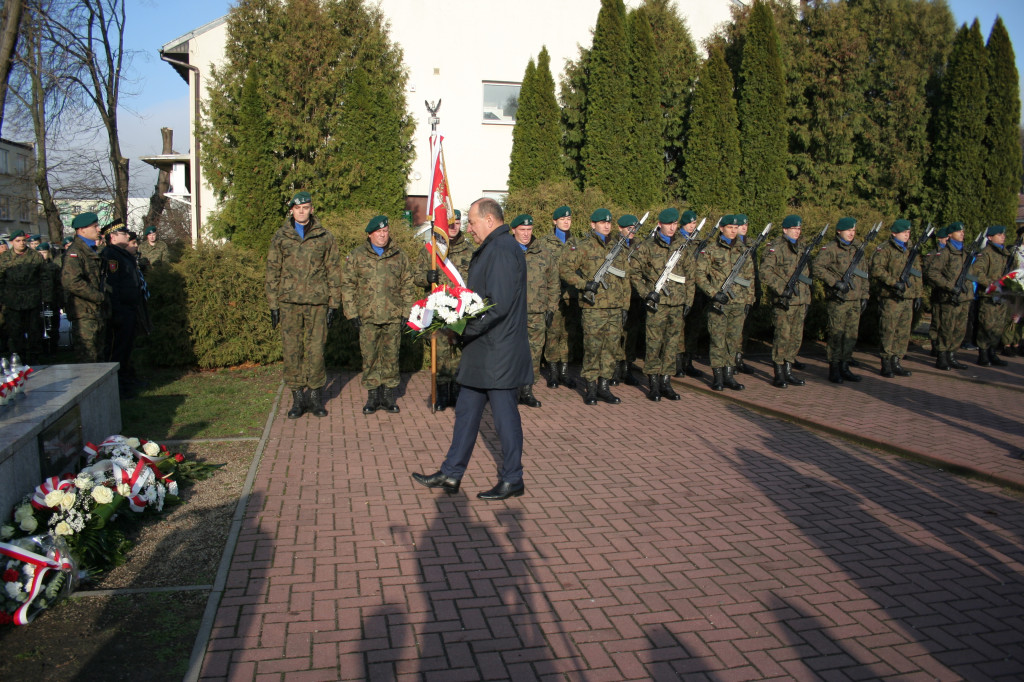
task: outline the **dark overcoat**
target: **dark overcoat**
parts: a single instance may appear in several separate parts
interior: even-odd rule
[[[494,306],[478,317],[468,321],[462,336],[463,352],[457,375],[457,383],[479,389],[510,389],[533,384],[533,372],[527,330],[527,265],[522,249],[511,234],[508,226],[503,224],[492,232],[475,251],[470,262],[467,281],[468,287]]]

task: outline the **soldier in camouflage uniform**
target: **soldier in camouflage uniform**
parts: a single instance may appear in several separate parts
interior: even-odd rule
[[[823,245],[813,260],[811,267],[813,278],[821,281],[826,293],[826,311],[828,323],[827,358],[829,365],[829,381],[836,383],[847,381],[858,382],[862,379],[850,371],[850,364],[858,336],[861,313],[868,298],[868,273],[856,268],[849,283],[843,282],[843,278],[861,244],[856,241],[856,221],[851,217],[843,217],[836,224],[836,240]]]
[[[935,269],[942,260],[948,240],[947,227],[943,227],[935,230],[936,246],[935,250],[921,254],[921,268],[923,275],[923,284],[931,286],[930,302],[931,306],[931,317],[928,334],[931,348],[932,357],[938,357],[938,337],[942,326],[943,302],[940,297],[941,292],[934,286],[934,277]]]
[[[290,215],[273,236],[268,252],[265,282],[265,288],[273,326],[281,326],[285,383],[292,392],[293,404],[287,415],[289,419],[298,419],[306,411],[322,418],[328,414],[323,405],[323,388],[326,383],[324,352],[328,329],[332,324],[341,304],[341,290],[340,255],[334,238],[312,214],[311,194],[303,191],[296,193],[290,203]]]
[[[0,256],[0,303],[5,310],[9,349],[28,361],[42,345],[42,321],[40,316],[43,306],[53,306],[52,278],[46,262],[36,250],[28,248],[26,234],[19,230],[10,235],[12,247]]]
[[[589,238],[563,255],[560,261],[561,280],[580,291],[580,304],[582,311],[584,351],[583,378],[586,382],[585,404],[593,405],[600,399],[610,404],[619,404],[621,400],[609,391],[609,382],[620,356],[619,339],[623,328],[630,295],[629,268],[626,258],[627,252],[623,249],[612,265],[625,273],[625,277],[619,277],[609,271],[605,279],[608,288],[604,290],[593,278],[618,238],[611,236],[611,212],[602,208],[594,211],[590,217],[592,233]],[[593,294],[594,303],[588,303],[584,297],[584,291]]]
[[[744,385],[735,381],[735,362],[742,346],[744,321],[754,298],[754,263],[752,258],[748,258],[734,282],[730,296],[720,290],[746,248],[739,238],[739,225],[734,215],[726,215],[720,221],[721,230],[714,241],[702,251],[696,265],[696,283],[712,300],[712,307],[708,315],[708,329],[711,343],[710,358],[713,374],[712,390],[720,391],[725,387],[735,390],[744,390]]]
[[[569,330],[580,313],[577,289],[559,277],[560,291],[558,304],[552,311],[552,321],[546,334],[544,354],[549,370],[548,388],[556,388],[561,384],[573,389],[574,385],[567,372],[569,353]],[[555,260],[560,261],[565,254],[578,246],[577,240],[570,231],[572,219],[571,209],[567,206],[561,206],[552,213],[554,226],[552,233],[543,238],[542,245],[546,250],[555,255]]]
[[[898,219],[891,225],[892,239],[877,248],[871,263],[870,275],[880,295],[880,314],[879,325],[881,348],[881,376],[888,378],[895,376],[910,376],[911,372],[901,367],[901,360],[907,349],[912,328],[913,311],[920,306],[920,298],[923,294],[922,273],[918,270],[911,270],[907,283],[897,281],[906,264],[908,256],[908,241],[910,237],[910,220]]]
[[[347,256],[343,274],[343,296],[345,313],[358,330],[363,370],[361,383],[368,392],[368,399],[363,408],[363,414],[372,414],[379,408],[391,413],[399,412],[394,393],[399,384],[399,351],[402,331],[411,306],[417,297],[411,263],[406,255],[390,237],[388,218],[382,214],[371,219],[364,230],[368,236],[365,244],[356,248]]]
[[[66,315],[71,324],[71,334],[77,361],[85,363],[101,362],[106,358],[105,339],[111,311],[109,295],[110,288],[105,281],[106,265],[96,248],[100,231],[97,214],[89,212],[76,216],[71,223],[76,232],[76,237],[66,250],[61,281],[65,296],[65,307]]]
[[[436,339],[437,383],[437,399],[434,405],[434,411],[442,411],[450,406],[455,407],[458,388],[455,378],[461,355],[460,347],[452,342],[447,334],[437,334]],[[461,230],[461,211],[455,210],[455,221],[447,226],[448,248],[446,258],[465,281],[473,251],[472,246]],[[458,285],[458,283],[449,279],[440,268],[431,274],[432,257],[428,249],[424,248],[419,253],[414,285],[429,292],[438,284]],[[426,336],[425,343],[429,354],[430,338]],[[442,263],[439,252],[438,266]]]
[[[954,222],[939,232],[941,242],[945,241],[944,247],[927,258],[923,267],[924,277],[932,286],[932,326],[936,333],[933,348],[937,354],[936,367],[944,370],[968,368],[956,359],[955,352],[966,335],[967,317],[973,295],[972,283],[965,280],[960,294],[954,295],[953,290],[967,258],[964,246],[964,225],[960,222]]]
[[[799,242],[802,232],[802,218],[797,215],[787,215],[782,224],[782,235],[767,244],[760,268],[760,275],[767,288],[774,296],[772,315],[774,334],[772,357],[774,368],[774,386],[785,389],[789,384],[804,386],[805,381],[792,375],[792,364],[795,360],[801,345],[807,309],[811,301],[811,280],[805,273],[800,273],[793,291],[789,293],[785,290],[801,259],[803,248]]]
[[[550,251],[537,239],[533,236],[533,218],[528,214],[521,214],[514,219],[510,225],[513,236],[524,252],[527,268],[527,322],[530,350],[533,366],[534,383],[540,376],[540,365],[545,345],[545,336],[554,315],[553,310],[557,307],[560,290],[557,259],[559,254]],[[520,388],[519,403],[531,407],[540,407],[541,403],[533,394],[531,384]]]
[[[1009,364],[996,355],[996,348],[1007,325],[1007,305],[997,291],[988,291],[989,287],[1000,279],[1006,273],[1008,256],[1005,247],[1005,226],[990,226],[987,231],[988,244],[978,254],[970,270],[970,274],[977,283],[980,300],[978,316],[978,331],[977,342],[979,349],[978,364],[982,366],[1004,366]]]
[[[644,298],[646,309],[646,348],[644,367],[648,380],[648,398],[658,402],[662,396],[674,401],[682,398],[672,388],[670,374],[683,331],[684,323],[683,309],[693,297],[693,266],[692,253],[687,253],[687,239],[678,235],[679,213],[676,208],[666,208],[658,214],[658,226],[652,239],[645,241],[634,254],[631,273],[633,286]],[[660,291],[655,291],[656,285],[666,271],[669,261],[677,251],[678,257]]]
[[[702,378],[704,373],[693,366],[693,350],[697,345],[702,325],[699,322],[700,310],[694,308],[703,308],[700,302],[705,301],[704,295],[695,284],[686,288],[689,293],[681,311],[684,319],[683,326],[675,359],[675,377],[689,376],[693,378]],[[697,214],[691,210],[682,211],[680,219],[680,227],[687,234],[680,237],[692,234],[697,228]],[[684,252],[685,257],[696,266],[698,241],[694,239],[686,248]],[[693,315],[689,323],[685,319],[692,311]]]
[[[147,226],[143,233],[143,240],[139,247],[139,266],[141,271],[145,273],[149,268],[161,265],[165,265],[170,262],[169,253],[166,243],[158,240],[157,231],[155,226]]]
[[[620,351],[619,359],[609,383],[613,387],[621,382],[632,387],[640,384],[632,375],[633,361],[639,356],[639,350],[643,343],[643,336],[646,317],[646,307],[643,300],[631,283],[629,302],[626,309],[626,318],[619,341]],[[638,228],[638,219],[630,214],[624,214],[617,221],[620,238],[625,239],[625,249],[627,253],[635,253],[634,249],[639,247],[639,241],[643,236],[630,232]]]

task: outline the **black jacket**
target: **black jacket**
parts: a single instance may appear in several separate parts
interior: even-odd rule
[[[109,245],[103,249],[101,256],[106,260],[106,282],[112,287],[111,302],[115,311],[134,311],[136,307],[142,300],[142,294],[136,258],[121,246]]]
[[[492,232],[474,252],[469,266],[467,283],[468,287],[494,306],[479,317],[468,322],[462,336],[463,352],[457,375],[459,384],[481,389],[512,389],[533,383],[533,372],[527,332],[527,267],[523,251],[510,233],[509,227],[503,224]]]

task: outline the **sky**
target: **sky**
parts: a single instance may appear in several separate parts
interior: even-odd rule
[[[226,0],[127,0],[126,48],[133,52],[130,81],[122,97],[122,112],[119,120],[123,153],[131,159],[132,177],[131,196],[149,196],[156,181],[156,172],[137,157],[161,153],[160,128],[165,126],[174,129],[174,151],[185,152],[189,149],[188,128],[188,86],[172,67],[159,59],[159,49],[165,44],[227,13],[231,3]],[[1022,92],[1024,92],[1024,3],[1019,0],[947,0],[958,25],[979,19],[983,36],[987,38],[997,15],[1001,16],[1014,44],[1018,71],[1022,76]],[[675,0],[680,7],[699,0]]]

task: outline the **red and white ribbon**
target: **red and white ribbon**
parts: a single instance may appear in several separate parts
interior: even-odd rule
[[[43,481],[35,490],[32,498],[30,501],[33,507],[40,510],[50,508],[45,502],[45,498],[48,493],[58,490],[62,491],[74,487],[74,476],[70,474],[66,474],[62,477],[50,477]]]
[[[30,614],[29,609],[32,603],[43,589],[45,577],[53,570],[64,571],[72,571],[72,565],[58,550],[54,549],[52,558],[32,552],[11,544],[0,542],[0,554],[22,561],[36,567],[34,574],[27,590],[28,596],[21,606],[14,613],[13,620],[16,625],[26,625],[33,620],[38,611]]]

